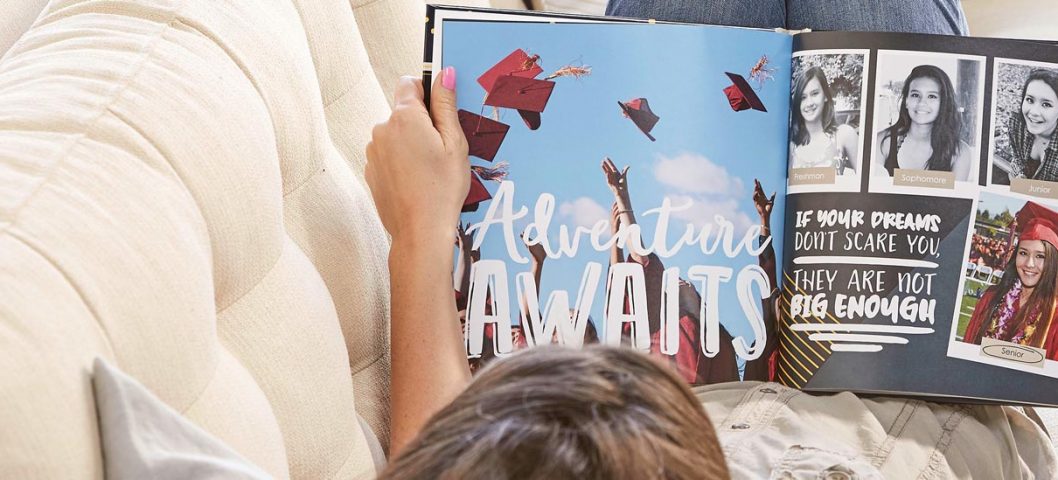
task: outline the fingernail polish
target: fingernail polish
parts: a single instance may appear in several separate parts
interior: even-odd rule
[[[450,90],[454,90],[456,85],[456,73],[454,67],[449,66],[443,69],[442,76],[442,83],[443,87]]]

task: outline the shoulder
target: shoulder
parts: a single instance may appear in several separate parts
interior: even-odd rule
[[[846,124],[839,125],[836,130],[835,136],[839,144],[846,145],[854,143],[858,141],[858,134],[854,128]]]
[[[968,166],[972,161],[973,149],[966,141],[959,140],[953,163],[960,166]]]

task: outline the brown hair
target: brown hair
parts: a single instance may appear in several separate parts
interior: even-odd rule
[[[728,478],[728,473],[713,426],[695,396],[676,374],[643,353],[627,348],[596,345],[579,349],[541,345],[489,365],[452,403],[432,417],[421,433],[381,475],[381,479],[606,479],[697,479]]]

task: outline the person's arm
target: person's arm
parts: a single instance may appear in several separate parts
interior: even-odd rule
[[[647,306],[648,320],[651,334],[660,330],[661,291],[664,266],[660,258],[655,254],[642,255],[634,248],[628,248],[629,254],[632,261],[638,263],[643,266],[646,283]],[[634,213],[628,187],[628,175],[629,165],[619,171],[611,159],[605,157],[601,166],[606,178],[607,183],[613,193],[618,209],[616,213],[622,225],[627,228],[636,224]],[[633,239],[625,238],[626,242],[635,241],[642,245],[642,235]],[[651,349],[656,350],[658,345],[654,344]]]
[[[763,353],[757,359],[747,362],[743,374],[743,380],[750,380],[769,381],[769,372],[768,364],[771,356],[777,349],[779,343],[778,339],[779,317],[775,300],[778,295],[775,254],[771,242],[758,258],[759,264],[765,271],[772,289],[769,296],[761,301],[766,337]],[[759,181],[755,179],[753,201],[760,218],[761,228],[761,242],[766,241],[771,237],[770,222],[770,217],[775,198],[775,193],[770,197],[766,196]]]
[[[546,252],[544,248],[541,244],[529,245],[529,240],[524,232],[521,237],[529,252],[531,257],[531,262],[530,273],[532,274],[537,294],[537,300],[539,301],[542,289],[541,284],[543,264],[546,259]],[[522,298],[521,305],[521,311],[528,315],[528,298]],[[523,317],[522,327],[524,330],[527,326]]]
[[[628,177],[629,165],[619,171],[614,163],[610,158],[606,157],[602,162],[601,166],[606,178],[607,184],[613,193],[615,202],[617,205],[617,217],[622,225],[627,226],[636,225],[636,221],[628,188]],[[634,249],[629,249],[629,253],[632,259],[639,263],[645,263],[645,257],[641,255]],[[637,239],[641,245],[642,243],[641,237]],[[631,241],[631,239],[626,239],[626,241]]]
[[[886,170],[885,165],[890,146],[890,138],[886,135],[886,131],[884,130],[877,133],[875,142],[878,146],[878,149],[875,153],[875,159],[872,163],[873,172],[872,173],[873,176],[879,176],[883,174],[890,176],[888,171]]]
[[[619,232],[621,223],[618,204],[615,201],[612,205],[610,223],[612,236],[616,236]],[[610,266],[624,262],[624,255],[622,249],[615,240],[610,250]]]
[[[458,254],[456,258],[456,264],[454,272],[455,286],[455,291],[458,292],[456,306],[457,311],[466,309],[466,301],[469,293],[470,273],[470,268],[473,263],[472,256],[472,237],[465,232],[465,228],[460,223],[457,233]]]
[[[393,459],[418,433],[430,417],[457,396],[471,379],[451,288],[453,235],[464,199],[469,189],[469,167],[467,143],[458,121],[455,105],[455,71],[447,67],[432,87],[431,113],[424,108],[422,82],[410,77],[402,78],[396,89],[393,113],[387,121],[375,127],[366,151],[368,160],[365,176],[383,224],[393,239],[389,259],[391,299],[391,418],[390,455]]]
[[[542,270],[547,256],[545,249],[540,243],[535,245],[527,246],[531,256],[531,266],[530,270],[537,288],[538,296],[541,289]]]
[[[838,140],[843,152],[856,173],[860,173],[859,154],[859,139],[855,129],[848,125],[842,125],[838,128],[837,135]]]
[[[970,170],[972,162],[972,150],[970,146],[964,142],[960,141],[955,160],[953,163],[953,171],[956,181],[967,181],[969,178]]]

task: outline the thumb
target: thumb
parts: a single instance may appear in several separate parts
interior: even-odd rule
[[[456,84],[456,73],[454,67],[449,66],[443,69],[434,81],[431,91],[431,104],[430,113],[435,127],[440,134],[446,150],[450,153],[456,153],[461,156],[465,156],[467,151],[467,143],[458,119],[455,88]]]

